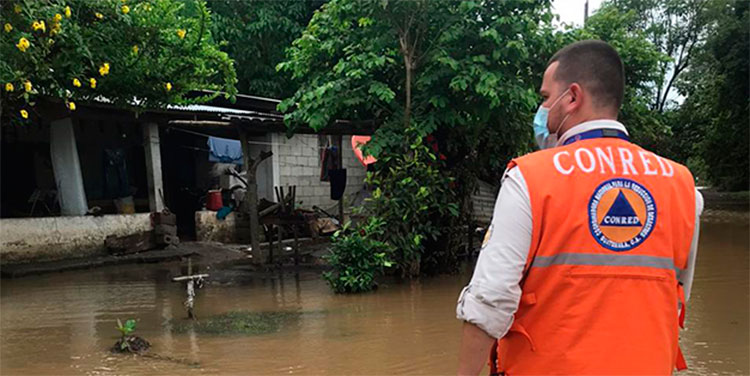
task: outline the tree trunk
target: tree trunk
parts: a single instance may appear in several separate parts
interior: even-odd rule
[[[405,120],[405,125],[407,128],[410,124],[411,108],[411,89],[412,73],[411,60],[409,56],[405,54],[404,58],[406,70],[406,81],[405,86],[406,94],[405,111],[404,116]]]
[[[411,89],[413,70],[413,54],[414,52],[409,43],[408,28],[399,37],[400,46],[404,58],[405,72],[406,75],[405,80],[405,91],[404,120],[405,127],[410,126],[411,108],[412,105],[411,100]]]

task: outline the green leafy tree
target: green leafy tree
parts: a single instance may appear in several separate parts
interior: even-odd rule
[[[623,11],[621,8],[605,4],[593,15],[588,20],[584,28],[572,32],[570,37],[577,40],[586,39],[600,39],[606,41],[616,49],[622,58],[625,71],[625,95],[619,118],[628,128],[634,141],[644,147],[658,151],[663,148],[663,142],[671,136],[669,124],[665,122],[660,112],[651,106],[652,100],[659,90],[659,82],[663,76],[660,67],[669,62],[670,57],[662,52],[649,38],[649,34],[641,28],[633,26],[638,24],[640,15],[634,10]]]
[[[649,98],[649,105],[651,109],[661,112],[677,106],[676,102],[670,101],[670,97],[674,98],[676,93],[673,89],[682,74],[688,71],[695,52],[701,50],[709,33],[709,26],[715,19],[716,6],[721,1],[711,0],[611,0],[604,3],[600,9],[607,11],[616,9],[620,12],[629,14],[628,21],[628,28],[643,34],[659,52],[669,57],[658,62],[653,83],[654,89]]]
[[[530,150],[531,120],[539,99],[536,93],[546,61],[557,46],[561,37],[552,32],[548,1],[514,1],[394,0],[372,1],[334,0],[324,5],[313,17],[300,38],[287,51],[288,59],[277,67],[282,72],[290,72],[300,88],[279,106],[292,130],[299,124],[308,124],[315,129],[322,129],[335,119],[372,120],[381,125],[366,150],[380,159],[397,158],[406,150],[416,150],[427,147],[426,136],[433,135],[442,160],[434,169],[458,181],[444,202],[458,208],[465,225],[470,209],[468,198],[478,177],[498,179],[511,156]],[[385,216],[389,228],[394,228],[405,244],[420,238],[411,260],[405,259],[402,267],[417,259],[420,263],[433,258],[423,257],[428,239],[443,239],[434,243],[436,247],[449,247],[457,243],[442,238],[450,228],[462,222],[448,211],[425,216],[416,215],[407,221],[384,212],[387,208],[375,205],[373,214]],[[402,170],[394,169],[406,160],[394,164],[378,163],[376,177],[382,196],[414,201],[404,206],[416,205],[423,189],[433,192],[446,181],[428,179],[412,184],[398,185],[409,176],[419,176],[415,162]],[[454,257],[443,257],[445,263],[453,263]],[[456,253],[455,246],[444,254]]]
[[[0,23],[4,29],[0,33],[0,80],[2,84],[2,109],[12,109],[14,119],[22,119],[37,111],[35,105],[38,100],[64,101],[68,111],[74,111],[76,102],[102,100],[121,106],[133,106],[143,108],[162,107],[170,103],[187,103],[205,101],[211,97],[188,99],[184,95],[192,89],[212,89],[233,95],[236,78],[232,63],[226,53],[219,51],[211,36],[210,14],[203,1],[182,2],[175,0],[104,0],[98,1],[76,0],[4,1],[0,7]]]
[[[222,48],[233,58],[238,77],[237,89],[243,93],[272,97],[287,97],[294,93],[296,88],[289,74],[281,72],[277,73],[274,67],[285,59],[284,50],[295,39],[299,37],[312,16],[314,11],[323,4],[324,0],[209,0],[208,5],[213,14],[213,34],[216,39],[225,42]]]
[[[720,11],[716,16],[704,48],[694,56],[693,68],[678,85],[681,93],[687,97],[685,102],[675,116],[675,131],[684,141],[676,144],[676,149],[694,166],[704,173],[717,188],[730,191],[747,190],[750,183],[750,166],[748,160],[750,136],[748,129],[750,108],[750,60],[750,32],[747,27],[750,23],[750,2],[722,1],[718,3]]]

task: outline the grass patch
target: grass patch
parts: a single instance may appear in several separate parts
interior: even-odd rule
[[[318,315],[326,313],[317,311],[305,312],[278,311],[264,312],[257,312],[235,311],[209,317],[202,317],[195,321],[189,320],[180,320],[176,319],[172,320],[172,327],[174,332],[183,333],[193,330],[197,333],[203,334],[226,335],[260,335],[278,332],[283,326],[291,324],[296,321],[303,315]]]
[[[197,333],[208,334],[214,334],[259,335],[278,332],[284,324],[299,317],[300,313],[290,312],[229,312],[215,316],[201,318],[195,321],[182,320],[173,322],[174,332],[183,333],[192,329]]]

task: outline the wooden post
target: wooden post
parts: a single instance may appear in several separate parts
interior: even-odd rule
[[[172,278],[172,282],[178,282],[187,281],[186,285],[187,293],[187,298],[184,304],[187,309],[188,317],[194,320],[196,319],[194,312],[195,288],[201,288],[204,279],[210,276],[207,274],[200,274],[192,275],[192,261],[190,257],[188,257],[188,266],[187,275]]]
[[[294,262],[295,266],[299,266],[299,239],[297,225],[295,224],[293,225],[294,245]]]
[[[188,314],[189,319],[196,319],[193,311],[194,303],[194,298],[195,294],[194,289],[194,279],[189,279],[187,283],[187,295],[188,297],[186,303]],[[192,277],[192,259],[188,256],[188,266],[187,275]]]
[[[338,165],[340,169],[343,169],[343,157],[342,140],[343,136],[340,135],[336,137],[337,148],[338,150]],[[340,199],[338,205],[340,225],[343,226],[344,222],[344,204],[345,192]]]
[[[260,229],[258,211],[257,205],[258,201],[257,185],[256,174],[258,165],[264,160],[272,156],[272,152],[267,152],[261,151],[257,159],[251,158],[246,130],[239,128],[239,132],[243,155],[243,162],[246,169],[246,176],[247,186],[245,198],[246,205],[246,209],[249,213],[251,242],[252,251],[254,255],[260,255],[260,244],[259,237]],[[252,259],[254,263],[261,263],[260,256]]]

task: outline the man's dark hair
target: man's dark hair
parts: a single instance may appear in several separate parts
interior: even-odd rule
[[[624,95],[624,69],[622,61],[616,50],[607,43],[599,40],[584,40],[569,45],[558,51],[548,62],[548,66],[554,62],[559,64],[553,78],[566,84],[577,83],[591,93],[594,104],[601,107],[608,107],[619,111]]]

